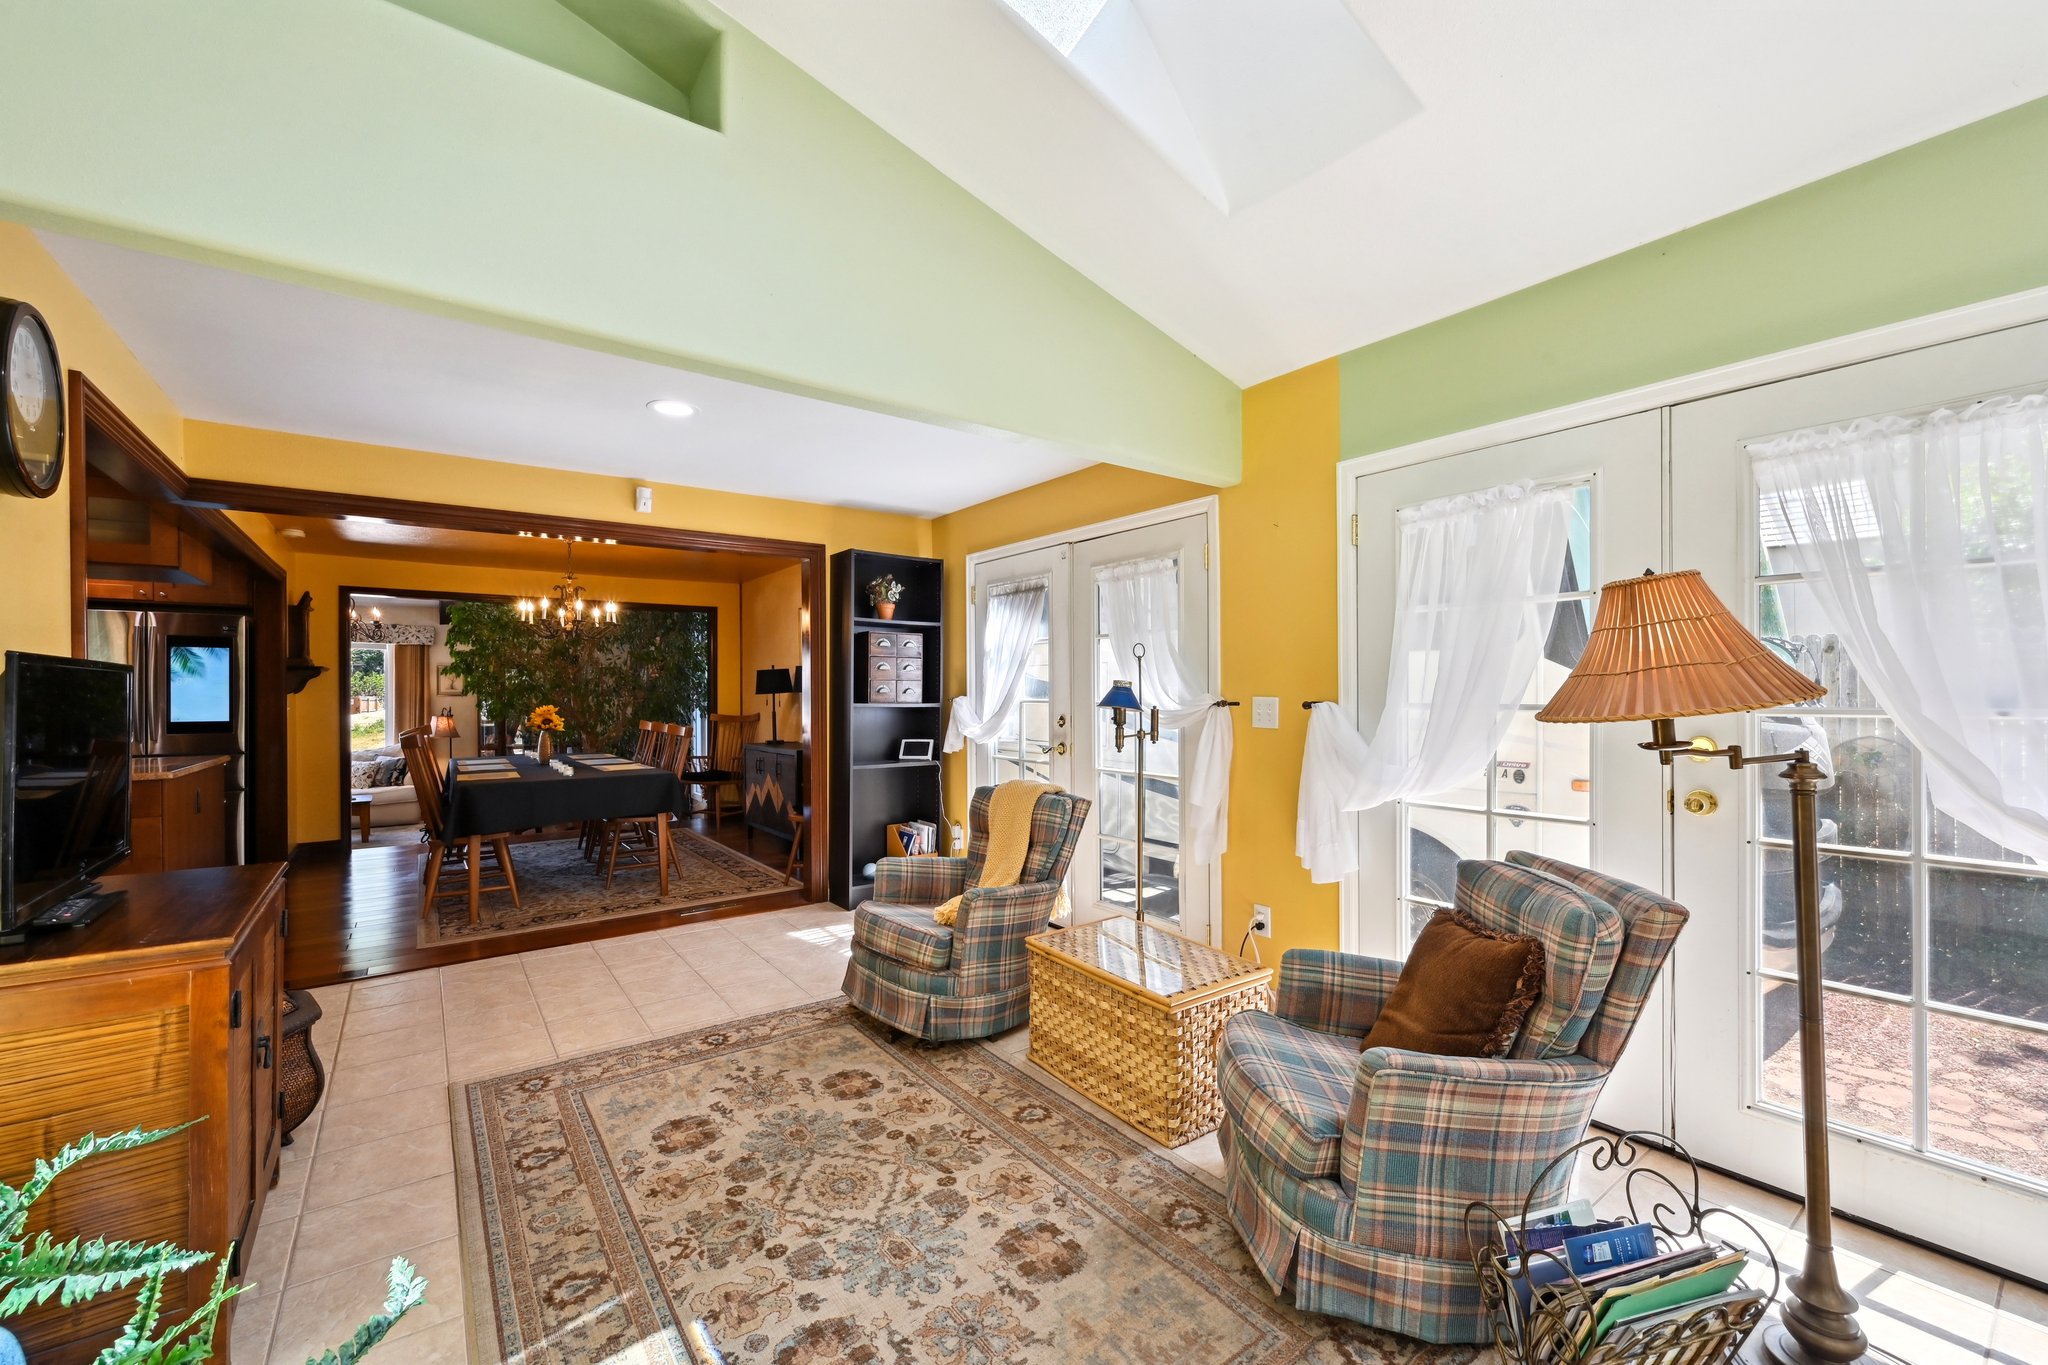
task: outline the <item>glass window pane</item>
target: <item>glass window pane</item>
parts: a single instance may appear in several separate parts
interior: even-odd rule
[[[1135,914],[1138,898],[1134,869],[1135,847],[1130,843],[1104,839],[1099,841],[1100,898],[1105,904]],[[1177,920],[1179,916],[1179,890],[1173,854],[1148,847],[1144,897],[1146,918],[1158,917]]]
[[[2022,866],[2037,866],[2036,861],[2026,855],[1999,844],[1936,805],[1931,814],[1927,850],[1934,855],[2013,863]]]
[[[1930,1144],[1935,1148],[2048,1181],[2048,1037],[2038,1032],[1980,1020],[1933,1013],[1929,1017],[1930,1084],[1929,1109]]]
[[[1494,856],[1504,858],[1509,850],[1519,850],[1562,859],[1582,867],[1591,865],[1590,844],[1591,830],[1589,825],[1496,816],[1494,827]]]
[[[1812,591],[1801,581],[1788,582],[1760,585],[1758,609],[1759,635],[1797,668],[1829,689],[1821,704],[1832,709],[1880,710],[1840,643]]]
[[[1929,992],[1934,1000],[2013,1017],[2048,1022],[2048,880],[2038,877],[1935,867],[1929,869]]]
[[[1822,855],[1820,868],[1823,965],[1826,980],[1904,995],[1912,990],[1913,889],[1909,864],[1838,855]],[[1765,969],[1796,972],[1796,933],[1791,850],[1772,848],[1764,850],[1764,887],[1761,962]]]
[[[1760,735],[1766,752],[1784,751],[1806,742],[1800,725],[1811,718],[1823,728],[1836,775],[1818,794],[1821,843],[1903,852],[1912,848],[1914,806],[1917,801],[1914,750],[1888,718],[1833,718],[1766,716]],[[1792,835],[1789,786],[1774,765],[1758,770],[1765,837],[1787,839]]]
[[[1495,755],[1494,809],[1499,812],[1529,812],[1583,819],[1590,817],[1591,725],[1539,723],[1531,711],[1519,711]]]
[[[1831,1122],[1910,1143],[1915,1135],[1911,1006],[1829,991],[1823,997],[1828,1057],[1828,1099]],[[1761,1094],[1768,1101],[1798,1110],[1803,1094],[1796,982],[1765,979],[1762,1010],[1763,1064]]]
[[[1407,931],[1405,942],[1412,944],[1429,921],[1442,908],[1426,902],[1412,900],[1404,902],[1406,907]]]
[[[1485,810],[1487,800],[1487,774],[1483,770],[1472,775],[1469,780],[1448,791],[1430,794],[1427,798],[1432,805],[1450,805],[1476,810]]]
[[[1409,892],[1414,897],[1450,903],[1454,896],[1456,863],[1461,859],[1486,857],[1485,816],[1412,806],[1407,808],[1410,879]]]

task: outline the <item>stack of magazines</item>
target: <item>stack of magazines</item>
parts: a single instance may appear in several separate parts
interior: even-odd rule
[[[1561,1361],[1578,1360],[1599,1346],[1604,1357],[1624,1356],[1633,1343],[1649,1344],[1655,1333],[1711,1309],[1724,1309],[1724,1322],[1737,1320],[1766,1297],[1764,1292],[1738,1282],[1750,1259],[1741,1249],[1711,1241],[1699,1247],[1674,1247],[1660,1243],[1651,1223],[1596,1219],[1587,1200],[1531,1213],[1498,1256],[1499,1268],[1519,1297],[1525,1321],[1548,1317],[1563,1324]],[[1688,1365],[1721,1357],[1725,1340],[1700,1339],[1696,1356],[1682,1349],[1653,1351],[1658,1365]]]

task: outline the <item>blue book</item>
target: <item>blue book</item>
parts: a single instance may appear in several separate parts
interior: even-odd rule
[[[1528,1258],[1528,1272],[1516,1285],[1526,1311],[1536,1289],[1566,1279],[1568,1273],[1582,1280],[1659,1256],[1652,1224],[1633,1224],[1615,1228],[1592,1231],[1565,1239],[1555,1250],[1535,1252]]]

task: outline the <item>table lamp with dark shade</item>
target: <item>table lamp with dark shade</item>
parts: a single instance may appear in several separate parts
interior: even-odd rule
[[[771,718],[771,743],[779,743],[779,698],[799,691],[789,669],[776,667],[757,670],[754,692],[758,695],[770,698],[769,711]]]
[[[444,708],[430,718],[430,738],[436,740],[445,739],[449,741],[448,752],[448,759],[452,761],[452,753],[453,741],[461,735],[451,708]]]
[[[1694,569],[1619,580],[1602,587],[1594,627],[1580,660],[1537,720],[1568,723],[1651,722],[1653,738],[1641,745],[1668,767],[1676,755],[1726,759],[1732,769],[1780,763],[1790,788],[1797,934],[1806,1198],[1806,1255],[1801,1273],[1791,1276],[1779,1319],[1766,1324],[1762,1342],[1770,1358],[1789,1365],[1858,1361],[1867,1357],[1867,1340],[1856,1320],[1857,1301],[1841,1286],[1832,1243],[1819,881],[1817,794],[1824,772],[1806,751],[1750,756],[1739,745],[1703,749],[1676,737],[1674,719],[1768,710],[1820,700],[1827,690],[1792,667],[1737,621]]]

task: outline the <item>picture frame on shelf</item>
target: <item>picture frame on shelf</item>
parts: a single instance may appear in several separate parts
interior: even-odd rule
[[[898,761],[931,761],[934,757],[934,741],[928,738],[903,738],[898,744]]]

